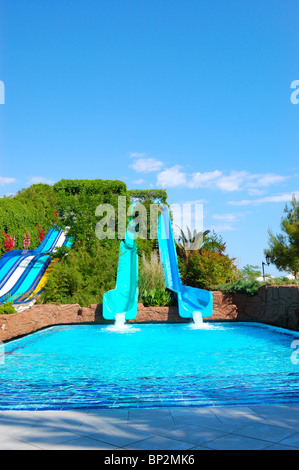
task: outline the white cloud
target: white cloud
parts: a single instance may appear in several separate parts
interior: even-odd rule
[[[265,197],[256,199],[247,200],[233,201],[229,201],[228,204],[237,206],[254,205],[262,204],[267,203],[271,203],[290,202],[294,194],[297,199],[299,198],[299,191],[294,191],[296,192],[272,196]]]
[[[214,219],[223,221],[228,222],[234,222],[238,220],[239,220],[240,216],[239,214],[225,213],[227,214],[215,214],[211,217]]]
[[[211,185],[216,180],[221,176],[221,172],[219,170],[215,170],[217,171],[200,173],[201,172],[194,173],[191,175],[191,179],[188,183],[189,188],[207,187]]]
[[[180,186],[186,186],[188,185],[187,180],[187,175],[186,173],[181,171],[183,167],[179,165],[176,165],[172,167],[161,172],[157,175],[157,186],[163,188],[172,188]]]
[[[264,194],[266,192],[265,189],[249,188],[248,191],[249,195],[254,196],[260,196]]]
[[[16,179],[15,178],[3,177],[0,176],[0,186],[4,186],[8,184],[11,184],[16,182]]]
[[[191,205],[200,204],[208,204],[209,202],[208,200],[204,199],[199,199],[195,200],[191,200],[185,201],[182,203],[180,204],[184,204],[188,205],[187,204]]]
[[[237,227],[233,224],[228,222],[226,223],[225,223],[217,225],[213,225],[209,227],[209,229],[216,232],[231,231],[237,230]]]
[[[219,221],[219,223],[210,227],[211,230],[215,230],[217,232],[228,231],[237,230],[238,228],[236,224],[244,217],[246,216],[246,212],[239,212],[237,213],[229,213],[217,214],[213,214],[212,217],[214,220]]]
[[[131,152],[130,154],[130,158],[143,157],[145,156],[145,153]]]
[[[145,173],[156,172],[160,170],[164,165],[164,163],[153,158],[139,158],[135,161],[129,166],[134,170],[139,173]]]
[[[157,175],[157,186],[161,186],[165,188],[183,187],[196,189],[197,188],[219,189],[224,192],[230,192],[246,190],[253,195],[260,195],[264,193],[265,188],[273,184],[277,184],[285,181],[287,177],[270,173],[264,174],[251,174],[246,171],[232,171],[227,175],[223,171],[217,170],[210,172],[196,172],[189,174],[185,171],[183,167],[179,165],[176,165],[172,167],[164,170]]]
[[[52,185],[56,182],[52,180],[44,177],[38,176],[34,176],[36,177],[30,177],[29,184],[31,185],[43,183],[41,184],[44,184]]]
[[[221,176],[216,182],[217,187],[221,190],[229,192],[235,191],[239,191],[239,190],[244,188],[244,183],[245,185],[250,175],[245,171],[230,171],[232,172],[228,175]]]

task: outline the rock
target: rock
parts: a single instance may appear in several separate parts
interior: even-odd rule
[[[242,293],[231,295],[217,291],[213,292],[213,314],[211,318],[207,318],[208,321],[256,321],[299,331],[299,286],[262,286],[257,295],[250,297]],[[102,317],[102,305],[95,304],[88,307],[82,307],[78,304],[66,305],[36,305],[20,313],[0,316],[0,342],[23,336],[50,326],[66,324],[79,324],[86,323],[107,324],[112,323]],[[146,307],[139,303],[136,318],[128,323],[154,323],[163,322],[180,323],[190,321],[179,317],[177,306],[165,307]]]

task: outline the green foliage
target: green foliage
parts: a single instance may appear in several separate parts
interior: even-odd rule
[[[158,252],[154,251],[150,253],[149,259],[146,256],[144,252],[142,256],[139,265],[139,297],[141,300],[146,292],[151,291],[157,290],[161,291],[165,291],[166,289],[163,271],[159,259]]]
[[[119,251],[119,242],[114,240],[106,240],[101,242],[97,241],[92,249],[88,249],[87,244],[79,242],[76,249],[70,251],[67,257],[55,265],[52,272],[49,276],[48,281],[41,295],[41,303],[52,303],[65,304],[78,303],[82,306],[87,306],[102,302],[103,293],[115,287],[115,282]]]
[[[240,279],[236,281],[228,283],[224,285],[219,285],[213,286],[213,290],[220,290],[223,292],[231,294],[241,293],[245,293],[249,296],[257,295],[259,287],[263,284],[253,279],[249,280]]]
[[[212,290],[219,290],[229,294],[244,293],[250,296],[258,294],[258,290],[261,286],[265,285],[272,286],[276,286],[285,285],[283,286],[294,285],[299,286],[299,279],[290,280],[286,277],[279,278],[270,278],[263,282],[260,282],[255,279],[239,279],[236,281],[221,285],[212,286]]]
[[[147,291],[145,289],[140,299],[144,306],[168,306],[175,305],[176,303],[174,299],[173,299],[168,291],[159,289],[155,289]]]
[[[208,289],[217,284],[223,284],[237,280],[238,275],[238,271],[235,265],[235,259],[228,256],[225,252],[225,244],[220,236],[214,233],[204,232],[203,243],[200,249],[186,251],[182,245],[177,245],[178,261],[182,280],[184,284],[203,289]]]
[[[125,183],[118,181],[92,180],[63,180],[53,186],[57,194],[58,209],[59,217],[69,229],[69,236],[72,236],[76,242],[86,242],[92,246],[96,241],[95,227],[99,220],[96,215],[96,208],[101,204],[109,204],[114,208],[116,224],[115,228],[117,233],[118,225],[118,197],[122,196],[126,198],[126,207],[128,207],[130,202]]]
[[[271,260],[280,271],[287,271],[297,276],[299,272],[299,204],[294,195],[289,207],[287,204],[284,210],[284,215],[281,220],[281,227],[282,233],[275,236],[271,230],[269,230],[269,241],[268,239],[269,248],[265,250],[265,254],[270,255]]]
[[[0,315],[4,315],[13,314],[17,313],[13,306],[13,304],[12,302],[8,302],[6,303],[0,304]]]
[[[165,190],[129,190],[128,193],[131,201],[135,203],[134,212],[134,219],[137,224],[137,230],[139,233],[139,237],[137,241],[138,250],[139,254],[145,251],[148,257],[151,251],[158,249],[157,233],[158,223],[158,216],[161,211],[160,206],[161,204],[165,204],[167,199],[167,194]]]
[[[204,242],[207,242],[207,236],[210,232],[209,230],[202,232],[197,232],[197,230],[193,230],[193,235],[188,227],[186,233],[180,228],[180,235],[176,244],[177,251],[179,251],[181,257],[186,259],[192,251],[196,250],[200,250]]]
[[[187,260],[183,263],[181,263],[181,274],[183,283],[191,286],[205,289],[209,289],[214,285],[219,283],[224,284],[235,280],[237,276],[237,269],[234,263],[234,259],[232,259],[227,255],[207,250],[197,251],[191,252]]]
[[[165,203],[167,196],[166,191],[161,190],[145,191],[127,191],[125,183],[118,181],[92,180],[63,180],[52,186],[39,184],[21,191],[14,198],[0,198],[0,250],[4,243],[4,237],[1,233],[7,233],[16,239],[15,248],[23,249],[24,234],[29,232],[31,239],[30,249],[36,248],[40,243],[38,236],[38,226],[42,227],[45,233],[55,224],[62,228],[69,227],[68,235],[73,238],[73,245],[71,250],[64,247],[59,248],[52,256],[60,261],[55,263],[43,292],[37,301],[41,303],[78,303],[83,306],[101,302],[103,294],[107,291],[115,287],[116,276],[119,252],[118,227],[118,196],[124,197],[126,211],[130,204],[130,199],[136,198],[147,207],[148,223],[150,213],[149,208],[152,203]],[[110,204],[115,210],[116,229],[115,240],[100,240],[96,237],[95,228],[100,219],[96,215],[96,208],[101,204]],[[141,266],[141,291],[158,289],[165,293],[165,285],[161,265],[155,275],[146,275]],[[157,240],[152,240],[148,238],[137,240],[139,256],[149,260],[153,250],[157,249]],[[147,228],[147,236],[150,232],[149,222]]]
[[[216,253],[224,254],[226,250],[226,244],[223,240],[222,236],[217,234],[213,231],[208,234],[204,237],[204,241],[203,243],[202,250],[209,251],[218,252]]]
[[[167,192],[164,190],[130,190],[128,191],[129,197],[133,200],[137,200],[142,204],[147,201],[151,201],[152,203],[165,204],[167,200]]]
[[[52,187],[40,183],[18,193],[14,198],[0,198],[0,254],[3,255],[4,237],[4,232],[15,238],[15,249],[23,249],[24,238],[24,234],[29,232],[31,241],[30,249],[34,249],[38,247],[40,243],[38,236],[38,226],[42,227],[45,233],[52,227],[54,223],[59,224],[59,219],[55,217],[56,205],[56,197]]]
[[[262,284],[269,285],[273,285],[277,286],[284,285],[284,286],[289,285],[294,285],[299,286],[299,279],[290,279],[286,277],[282,276],[283,277],[270,278],[266,278],[265,282]]]
[[[253,280],[256,278],[261,276],[262,274],[259,268],[259,266],[255,266],[247,264],[247,265],[244,266],[241,271],[242,278],[245,280]]]

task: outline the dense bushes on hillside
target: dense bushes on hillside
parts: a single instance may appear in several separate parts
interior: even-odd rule
[[[1,256],[6,250],[4,245],[5,241],[5,234],[9,235],[14,241],[14,249],[24,249],[25,234],[30,234],[30,249],[35,249],[40,244],[39,233],[39,229],[42,229],[45,233],[56,223],[60,224],[56,212],[57,205],[56,198],[52,187],[43,184],[39,184],[22,191],[18,195],[13,198],[0,198],[0,250]]]
[[[214,284],[225,284],[234,281],[238,278],[238,270],[235,264],[235,259],[230,257],[225,253],[226,247],[221,237],[213,233],[206,232],[203,236],[203,243],[197,250],[188,250],[189,241],[187,236],[183,237],[183,243],[177,243],[177,251],[179,258],[179,264],[182,280],[184,284],[195,287],[205,289],[211,289]]]
[[[53,186],[39,184],[20,191],[14,198],[0,198],[0,254],[9,249],[37,248],[43,235],[55,224],[61,228],[69,227],[69,235],[73,237],[74,243],[71,250],[58,250],[57,256],[60,262],[54,264],[46,286],[39,300],[43,302],[68,303],[78,303],[84,306],[101,302],[104,292],[114,288],[118,262],[119,248],[118,229],[119,225],[118,214],[118,197],[122,195],[126,212],[132,200],[137,200],[146,207],[146,237],[137,239],[139,259],[139,300],[148,305],[172,305],[173,299],[166,289],[162,270],[158,257],[158,243],[156,238],[150,239],[149,207],[153,202],[166,203],[167,193],[161,190],[141,191],[128,191],[125,184],[120,181],[90,180],[63,180]],[[261,284],[254,280],[256,272],[249,267],[242,273],[237,269],[234,258],[230,258],[226,253],[226,247],[221,237],[207,231],[202,234],[203,244],[193,251],[189,249],[188,237],[184,235],[177,244],[178,263],[183,284],[206,289],[219,289],[226,292],[245,292],[252,296]],[[115,210],[115,239],[98,240],[95,229],[100,217],[96,215],[96,208],[102,203],[111,205]],[[140,220],[144,221],[145,216],[137,207],[134,217],[140,214]],[[155,227],[151,233],[157,233]]]
[[[53,186],[43,185],[35,185],[22,191],[13,198],[0,198],[0,222],[3,234],[1,247],[3,254],[4,242],[4,233],[9,234],[14,243],[14,248],[21,249],[27,244],[30,236],[30,249],[37,248],[40,242],[39,235],[42,229],[45,234],[54,224],[62,228],[68,227],[70,236],[74,238],[74,244],[67,256],[63,256],[63,250],[58,250],[60,262],[54,265],[45,288],[39,301],[44,302],[67,303],[79,303],[84,306],[94,303],[101,302],[103,293],[115,287],[119,248],[118,230],[119,226],[118,213],[118,197],[122,195],[125,212],[129,208],[131,198],[138,198],[147,208],[153,201],[166,202],[166,191],[127,191],[125,183],[118,181],[92,180],[62,180]],[[115,239],[99,240],[96,235],[95,228],[100,218],[96,213],[96,209],[101,204],[108,204],[115,209]],[[148,260],[151,253],[157,245],[157,240],[139,239],[137,243],[140,259],[144,253]],[[148,234],[150,228],[148,224]]]
[[[115,280],[117,268],[119,249],[119,242],[116,240],[108,240],[102,241],[96,240],[92,248],[88,248],[86,242],[79,241],[75,248],[69,251],[68,256],[63,259],[60,263],[56,263],[50,275],[47,283],[41,295],[40,301],[44,303],[52,303],[67,304],[78,303],[82,306],[87,306],[101,302],[103,294],[109,290],[115,288]]]

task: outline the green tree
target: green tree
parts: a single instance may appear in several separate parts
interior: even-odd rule
[[[270,256],[272,261],[280,271],[286,271],[292,273],[297,278],[299,271],[299,204],[294,195],[290,204],[291,205],[286,204],[280,226],[282,233],[274,235],[271,229],[269,229],[269,241],[268,239],[269,248],[265,250],[265,254]]]
[[[246,280],[253,280],[262,275],[261,270],[260,272],[259,266],[251,265],[248,264],[244,266],[241,271],[242,278]]]
[[[178,254],[181,258],[186,260],[189,256],[191,252],[200,250],[205,242],[207,241],[207,235],[211,232],[208,230],[203,232],[199,232],[195,229],[192,234],[191,231],[187,226],[186,233],[181,229],[180,230],[179,238],[176,242],[176,247]]]
[[[211,289],[213,285],[221,284],[225,284],[229,282],[235,281],[238,276],[238,271],[235,265],[235,259],[230,257],[225,253],[226,247],[222,237],[213,232],[206,231],[198,237],[196,233],[191,234],[189,230],[187,234],[181,233],[181,239],[177,245],[178,262],[182,280],[184,284],[205,289]],[[203,240],[202,244],[197,249],[189,250],[190,242],[196,243],[199,238]]]

